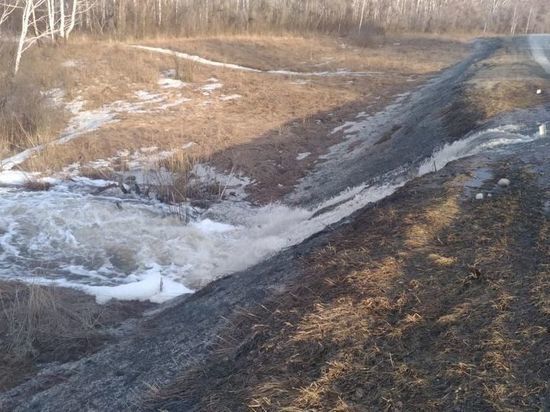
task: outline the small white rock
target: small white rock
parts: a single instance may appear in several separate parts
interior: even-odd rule
[[[509,187],[511,183],[509,179],[503,178],[498,181],[498,185],[501,187]]]
[[[483,200],[484,198],[484,194],[482,193],[478,193],[476,196],[476,200]]]
[[[542,90],[541,89],[537,89],[536,93],[537,95],[541,95],[542,94]]]

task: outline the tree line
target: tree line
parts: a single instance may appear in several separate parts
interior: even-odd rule
[[[138,38],[162,35],[185,36],[234,32],[245,32],[252,33],[288,31],[293,32],[317,32],[347,34],[390,31],[502,33],[513,34],[550,31],[550,2],[545,0],[295,0],[0,0],[0,30],[19,34],[18,57],[27,48],[44,38],[67,39],[71,33],[76,31],[98,36],[129,37]]]
[[[451,32],[529,33],[550,30],[550,2],[545,0],[318,0],[3,0],[0,4],[0,14],[11,31],[20,27],[23,10],[30,7],[38,18],[58,19],[76,12],[78,18],[75,23],[78,29],[93,34],[142,37],[160,34],[179,35],[210,34],[219,32],[298,31],[346,32],[371,28],[390,31]],[[9,13],[14,10],[18,13]]]

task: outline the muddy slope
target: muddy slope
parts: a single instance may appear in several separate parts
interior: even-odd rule
[[[302,181],[295,192],[287,197],[289,202],[299,204],[314,204],[338,194],[343,188],[356,186],[364,182],[375,181],[385,174],[416,164],[431,154],[436,147],[458,139],[479,125],[477,112],[461,104],[464,84],[475,76],[483,66],[483,62],[502,47],[503,42],[497,39],[476,41],[472,54],[468,58],[447,70],[437,77],[389,107],[384,111],[370,117],[359,125],[361,129],[357,136],[334,147],[327,159]]]

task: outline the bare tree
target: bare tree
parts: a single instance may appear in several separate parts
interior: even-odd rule
[[[263,31],[334,32],[344,34],[376,28],[382,31],[465,32],[516,33],[521,30],[526,33],[550,30],[550,7],[547,0],[524,0],[520,3],[516,0],[93,0],[34,0],[34,3],[43,3],[44,7],[35,7],[31,12],[31,21],[39,21],[38,30],[43,30],[46,23],[51,38],[60,37],[66,39],[75,31],[85,31],[92,34],[142,37],[161,33],[175,35],[216,34],[222,32],[259,32]],[[8,2],[0,8],[4,21],[12,20],[20,13],[13,13],[15,2],[22,11],[28,2],[24,0],[0,0]],[[16,29],[20,24],[5,25]],[[46,14],[46,22],[39,20]]]
[[[0,5],[0,27],[7,21],[10,16],[15,10],[19,8],[19,0],[14,0],[10,2],[9,0]]]

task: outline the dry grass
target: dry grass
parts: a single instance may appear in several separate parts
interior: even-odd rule
[[[542,196],[529,173],[518,169],[501,169],[499,174],[510,176],[517,185],[489,201],[474,203],[461,201],[464,176],[445,181],[439,176],[433,185],[412,184],[400,195],[362,213],[351,227],[334,234],[328,246],[305,257],[303,274],[298,282],[260,307],[236,314],[212,358],[198,370],[186,373],[172,386],[156,392],[155,409],[185,409],[191,406],[201,410],[315,411],[319,410],[535,410],[543,408],[549,375],[545,363],[550,344],[547,333],[549,325],[544,310],[547,301],[547,245],[548,223],[542,212]]]
[[[488,82],[478,86],[470,92],[467,98],[468,102],[474,106],[481,114],[484,119],[489,119],[500,114],[507,113],[514,110],[534,107],[550,101],[548,95],[536,95],[537,89],[549,90],[550,82],[542,80],[523,80],[507,79],[505,80]]]
[[[157,146],[164,151],[194,142],[201,148],[201,156],[208,159],[221,171],[238,170],[258,182],[252,189],[252,197],[261,202],[267,202],[286,194],[324,152],[342,136],[329,132],[366,108],[371,112],[381,109],[392,100],[394,95],[404,92],[422,81],[425,73],[440,69],[462,56],[466,49],[464,44],[424,38],[419,42],[408,36],[397,39],[387,37],[384,44],[369,48],[359,48],[328,37],[224,36],[226,37],[177,40],[171,39],[168,47],[192,43],[199,53],[208,57],[209,50],[226,53],[228,61],[239,63],[260,62],[277,67],[287,67],[300,69],[320,71],[346,67],[361,70],[391,70],[387,74],[356,78],[339,77],[299,79],[291,77],[247,73],[199,65],[167,56],[127,48],[122,44],[76,39],[62,47],[46,47],[33,49],[24,62],[22,72],[31,71],[37,60],[48,56],[47,70],[41,82],[49,88],[55,87],[66,88],[66,101],[78,97],[86,101],[84,109],[96,109],[117,101],[135,102],[138,98],[134,92],[167,93],[156,84],[162,71],[173,70],[178,78],[190,84],[180,90],[169,89],[169,99],[177,99],[179,93],[192,101],[165,110],[140,113],[117,113],[118,121],[61,146],[51,146],[22,165],[26,171],[59,171],[75,162],[83,166],[95,160],[111,158],[121,151],[138,151],[143,147]],[[218,78],[224,87],[206,96],[200,89],[212,77]],[[243,96],[238,100],[222,101],[221,94]],[[299,153],[310,152],[311,156],[300,162],[295,161]],[[62,69],[64,81],[53,75],[55,67]],[[404,64],[410,60],[424,63]],[[438,59],[432,59],[437,50]]]
[[[193,54],[227,63],[232,63],[263,70],[282,69],[307,72],[316,71],[333,71],[343,68],[356,71],[394,71],[407,74],[423,74],[438,71],[458,60],[468,51],[465,43],[449,39],[439,40],[435,37],[409,35],[397,37],[369,36],[366,43],[357,38],[341,39],[320,35],[305,37],[291,35],[283,36],[273,36],[237,35],[233,36],[201,37],[184,39],[154,40],[146,42],[155,45]],[[434,50],[445,50],[444,54],[434,60]]]
[[[207,163],[208,159],[207,154],[200,148],[191,151],[185,150],[175,150],[175,153],[167,159],[160,161],[156,168],[157,172],[155,173],[151,184],[154,188],[160,200],[168,204],[177,205],[184,201],[191,201],[195,200],[210,201],[220,200],[223,195],[223,190],[222,183],[217,181],[206,182],[197,180],[193,172],[194,168],[201,163]],[[166,172],[170,172],[170,177],[166,179]]]
[[[52,106],[42,92],[58,84],[59,76],[51,71],[48,57],[42,50],[28,56],[28,60],[16,77],[11,75],[11,67],[13,48],[5,44],[0,44],[0,158],[53,139],[57,135],[63,126],[65,119],[63,110]],[[35,67],[31,71],[29,67]],[[35,69],[40,66],[40,70]]]
[[[188,60],[179,59],[175,54],[173,57],[175,76],[175,80],[180,80],[187,83],[192,83],[195,79],[195,73],[197,70],[198,63]]]
[[[5,390],[16,385],[39,369],[39,365],[50,362],[66,362],[77,359],[96,350],[109,339],[107,328],[116,325],[126,318],[139,315],[147,305],[119,303],[102,306],[97,305],[92,297],[67,289],[9,282],[0,282],[0,343],[2,347],[0,358],[0,390]]]
[[[530,55],[525,50],[515,50],[513,45],[505,40],[502,49],[486,61],[482,76],[470,86],[464,95],[464,104],[470,107],[470,111],[475,111],[481,120],[489,119],[498,115],[520,109],[526,109],[548,103],[550,98],[547,92],[537,96],[536,91],[540,89],[545,91],[550,88],[550,82],[544,75],[539,65],[531,59]]]
[[[184,96],[192,99],[189,103],[158,113],[119,114],[119,121],[62,146],[53,146],[24,164],[23,168],[35,171],[58,170],[76,162],[83,164],[99,159],[107,159],[122,150],[136,151],[142,147],[157,146],[165,151],[194,141],[208,159],[222,171],[239,170],[259,182],[254,188],[254,197],[263,202],[276,198],[287,192],[323,152],[341,136],[330,134],[330,130],[369,106],[369,111],[376,111],[389,102],[395,94],[401,93],[418,83],[403,75],[392,74],[360,78],[315,78],[299,83],[298,79],[218,69],[206,66],[192,65],[193,82],[182,90]],[[125,92],[119,87],[122,80],[113,73],[114,68],[106,65],[108,58],[102,50],[94,51],[95,44],[90,44],[86,53],[100,56],[85,66],[95,65],[101,74],[97,79],[82,75],[84,64],[72,69],[81,86],[83,97],[93,102],[88,107],[96,106],[101,103],[94,90],[110,101],[122,98],[135,99],[129,91]],[[137,51],[157,72],[167,69],[182,71],[169,56],[163,56],[161,62],[156,62],[158,55]],[[200,89],[210,77],[217,77],[224,87],[210,96],[204,96]],[[131,89],[156,91],[157,84],[131,83]],[[228,95],[239,94],[240,99],[225,102],[217,99],[222,94]],[[119,46],[114,46],[126,63],[135,60],[132,53],[120,53]],[[312,153],[311,157],[297,164],[296,156],[304,152]],[[282,54],[286,45],[285,38],[268,40],[279,45]],[[82,51],[77,51],[74,60],[88,62]],[[318,39],[303,39],[315,48],[319,43]],[[113,86],[102,92],[110,81]],[[180,74],[186,81],[190,75]],[[260,51],[250,51],[260,55]]]
[[[20,72],[14,78],[11,74],[12,67],[13,45],[4,43],[0,43],[0,137],[0,156],[4,157],[31,147],[56,139],[67,123],[67,116],[62,107],[54,106],[44,94],[50,90],[57,89],[64,91],[66,101],[78,97],[86,101],[86,108],[93,109],[108,103],[129,98],[135,91],[156,85],[161,70],[172,68],[168,58],[152,56],[112,44],[89,41],[84,39],[77,39],[63,47],[48,44],[30,49],[24,56]]]

